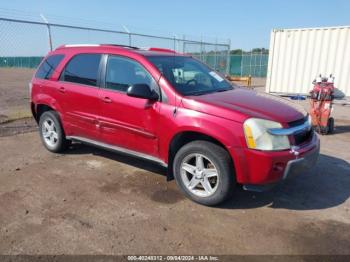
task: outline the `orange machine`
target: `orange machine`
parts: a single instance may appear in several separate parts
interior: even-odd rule
[[[312,121],[312,125],[317,132],[323,135],[334,132],[334,119],[331,115],[334,96],[334,78],[331,74],[329,78],[320,76],[316,78],[313,82],[314,87],[310,94],[310,114]]]

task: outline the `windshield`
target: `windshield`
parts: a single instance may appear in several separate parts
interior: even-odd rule
[[[148,60],[156,66],[164,76],[180,94],[185,96],[194,95],[200,95],[214,92],[218,92],[230,90],[233,88],[231,84],[216,72],[197,60],[191,57],[173,56],[148,56]]]

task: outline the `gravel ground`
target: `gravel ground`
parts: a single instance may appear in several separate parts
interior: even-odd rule
[[[17,68],[16,69],[10,68],[0,68],[0,122],[3,117],[17,115],[15,116],[24,114],[30,110],[28,105],[29,101],[29,87],[28,85],[33,75],[34,71],[33,69]]]
[[[289,181],[266,193],[250,193],[237,188],[232,200],[216,208],[210,208],[198,205],[184,198],[177,189],[174,181],[165,182],[165,170],[151,163],[120,155],[106,152],[75,143],[66,154],[51,154],[44,149],[36,132],[0,138],[0,157],[2,161],[0,168],[0,254],[170,254],[178,253],[187,254],[350,254],[350,180],[349,151],[344,149],[349,143],[349,133],[341,133],[327,137],[322,137],[322,154],[316,168]]]
[[[0,124],[0,137],[17,135],[18,134],[22,134],[34,131],[38,129],[37,124],[33,118],[24,118],[18,120],[1,123]]]
[[[337,127],[335,134],[321,137],[321,155],[316,168],[287,181],[266,193],[251,193],[236,187],[233,198],[219,207],[211,208],[198,205],[183,197],[173,181],[166,182],[164,169],[152,163],[74,143],[65,154],[52,154],[45,150],[41,143],[33,120],[21,120],[0,125],[0,254],[96,254],[304,254],[350,254],[350,150],[350,124],[349,107],[336,106],[334,112]],[[1,90],[2,94],[18,94],[23,91]],[[25,99],[15,98],[20,108]],[[306,106],[308,102],[300,102]]]

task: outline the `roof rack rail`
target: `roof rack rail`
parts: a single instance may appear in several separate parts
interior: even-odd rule
[[[141,48],[127,45],[115,44],[66,44],[58,47],[56,48],[59,49],[69,47],[90,47],[107,46],[111,46],[127,48],[133,49],[137,50]]]
[[[102,44],[100,45],[107,46],[113,46],[127,48],[133,49],[137,50],[141,48],[139,48],[134,46],[125,45],[117,44]]]
[[[101,45],[99,44],[64,44],[66,45],[62,45],[57,48],[58,49],[68,47],[96,47]]]
[[[55,49],[58,49],[70,47],[96,47],[103,46],[118,47],[131,49],[136,50],[141,50],[150,51],[161,52],[172,53],[176,54],[177,52],[174,50],[165,48],[151,47],[143,47],[141,48],[133,46],[118,44],[66,44],[58,47]]]

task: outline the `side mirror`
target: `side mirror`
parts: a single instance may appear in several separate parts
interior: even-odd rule
[[[146,84],[136,84],[129,86],[129,88],[127,90],[127,95],[133,97],[146,99],[155,101],[159,99],[159,95]]]

